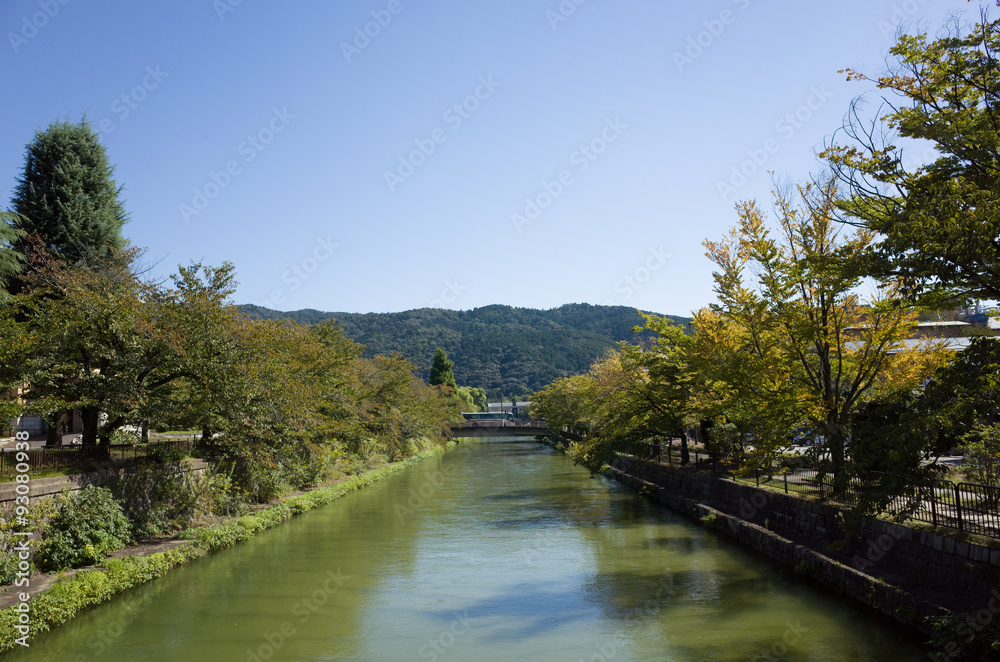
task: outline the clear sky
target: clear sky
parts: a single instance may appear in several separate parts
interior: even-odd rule
[[[132,219],[124,231],[163,277],[192,260],[235,263],[240,284],[236,300],[283,310],[382,312],[428,307],[466,309],[497,303],[545,309],[572,302],[616,304],[682,316],[713,301],[711,263],[703,256],[702,239],[719,237],[735,222],[734,202],[754,197],[769,207],[772,172],[799,181],[821,169],[815,154],[840,125],[851,98],[869,89],[864,83],[847,83],[837,70],[850,67],[881,74],[898,23],[935,34],[952,12],[977,13],[979,5],[961,0],[845,0],[840,2],[607,0],[505,0],[501,2],[382,0],[267,2],[260,0],[174,0],[167,2],[55,0],[5,0],[0,9],[0,74],[5,93],[0,101],[0,206],[7,203],[33,133],[60,117],[78,121],[85,112],[101,133]]]

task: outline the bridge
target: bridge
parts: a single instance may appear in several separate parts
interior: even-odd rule
[[[539,437],[549,434],[545,419],[533,419],[529,421],[486,420],[466,421],[460,424],[452,425],[451,430],[453,437],[476,438],[505,437]]]

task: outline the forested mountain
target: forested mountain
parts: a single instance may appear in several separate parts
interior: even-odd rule
[[[248,315],[263,318],[289,318],[301,324],[313,324],[332,318],[341,324],[347,336],[366,346],[366,355],[398,352],[418,366],[422,377],[427,378],[436,347],[443,348],[454,365],[454,373],[458,384],[485,388],[491,399],[523,395],[539,390],[555,379],[583,372],[610,347],[620,340],[637,341],[633,327],[644,323],[637,309],[620,306],[600,306],[585,304],[568,304],[551,310],[539,310],[492,305],[467,311],[421,309],[397,313],[328,313],[309,309],[284,313],[251,305],[239,306]],[[691,318],[667,316],[681,324],[687,324]]]

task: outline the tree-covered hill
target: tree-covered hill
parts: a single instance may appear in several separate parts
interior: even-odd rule
[[[248,314],[260,318],[289,318],[301,324],[313,324],[332,318],[342,325],[347,336],[366,346],[366,355],[398,352],[418,366],[423,377],[427,377],[436,348],[443,348],[454,365],[454,373],[458,384],[485,388],[491,399],[528,394],[544,387],[554,379],[583,372],[610,347],[620,340],[637,340],[632,327],[644,323],[637,310],[622,306],[601,306],[585,304],[568,304],[551,310],[540,310],[493,305],[466,311],[422,309],[396,313],[328,313],[309,309],[284,313],[252,305],[239,307]],[[688,324],[690,317],[667,316],[681,324]]]

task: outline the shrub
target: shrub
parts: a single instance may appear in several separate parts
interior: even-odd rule
[[[266,503],[280,496],[285,488],[285,471],[279,459],[280,449],[273,448],[258,440],[240,439],[234,436],[227,439],[227,443],[223,447],[223,458],[220,469],[230,475],[238,490],[252,503]]]
[[[43,540],[38,549],[37,559],[42,570],[49,571],[67,569],[96,562],[106,557],[108,553],[125,546],[129,541],[129,523],[120,506],[107,488],[88,486],[77,494],[64,500],[56,513],[43,530]]]
[[[315,486],[329,479],[337,462],[343,454],[343,451],[329,444],[304,443],[286,456],[288,482],[297,489],[304,489]]]
[[[244,495],[240,492],[228,474],[214,472],[206,477],[204,483],[206,499],[206,506],[209,511],[217,515],[228,516],[237,516],[245,514],[248,508]]]
[[[132,537],[141,540],[172,530],[186,526],[208,509],[205,481],[197,478],[180,464],[154,464],[143,467],[141,471],[121,473],[107,485],[118,500],[132,528]]]
[[[970,482],[993,485],[1000,484],[1000,424],[982,426],[965,435],[959,449],[964,456],[962,472],[966,480]]]

